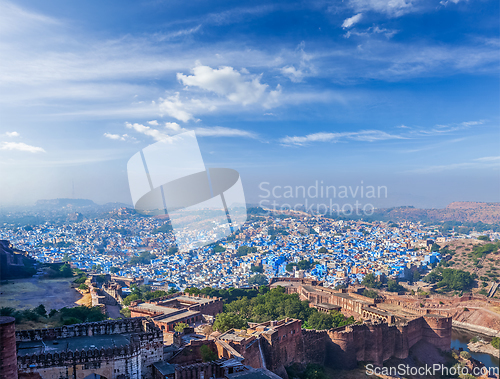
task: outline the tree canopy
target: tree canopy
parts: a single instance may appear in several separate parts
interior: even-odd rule
[[[266,276],[262,274],[257,274],[255,275],[250,277],[248,280],[249,285],[260,285],[258,286],[266,285],[268,284],[268,280]]]
[[[157,257],[156,255],[146,251],[142,252],[141,252],[139,256],[134,256],[129,260],[129,264],[131,265],[144,264],[150,264],[152,259],[156,259]]]
[[[240,246],[237,251],[237,255],[240,257],[248,254],[257,252],[257,248],[255,247],[251,247],[243,245],[244,246]]]
[[[234,313],[219,313],[216,317],[216,319],[213,325],[213,329],[223,333],[233,328],[238,329],[245,329],[248,325],[247,321],[239,315]]]

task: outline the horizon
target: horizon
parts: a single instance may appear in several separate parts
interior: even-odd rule
[[[194,130],[205,168],[230,168],[239,172],[247,204],[259,204],[266,194],[262,187],[274,188],[281,197],[283,187],[309,186],[317,182],[336,187],[386,186],[387,194],[369,201],[376,209],[404,206],[438,210],[454,202],[500,202],[500,90],[499,86],[500,4],[496,1],[397,1],[350,0],[345,2],[253,2],[237,6],[227,2],[185,4],[181,2],[91,3],[40,2],[24,0],[0,3],[3,41],[0,50],[5,57],[0,74],[2,85],[0,144],[0,207],[30,206],[40,199],[81,197],[102,204],[113,202],[132,204],[127,175],[127,162],[134,154],[157,141],[168,140],[179,133]],[[294,194],[291,198],[296,203],[302,200]],[[353,203],[358,195],[345,198]]]

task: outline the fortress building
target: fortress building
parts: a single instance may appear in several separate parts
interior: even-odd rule
[[[137,317],[146,316],[151,317],[155,324],[163,333],[165,343],[170,344],[173,342],[174,328],[178,323],[185,323],[189,325],[193,325],[198,324],[207,320],[208,316],[213,317],[223,311],[223,303],[221,298],[211,297],[203,295],[194,296],[190,294],[179,293],[159,298],[144,302],[140,301],[132,302],[129,308],[131,312],[131,317]]]
[[[254,367],[264,367],[283,377],[287,378],[285,368],[294,363],[304,364],[314,363],[339,369],[351,369],[357,367],[358,362],[369,362],[381,367],[384,361],[394,357],[403,359],[408,357],[410,348],[420,341],[424,341],[435,346],[444,351],[450,350],[451,338],[451,318],[437,315],[426,315],[398,325],[390,325],[379,320],[369,320],[362,324],[351,325],[334,329],[321,331],[302,329],[300,320],[288,319],[257,324],[251,324],[248,330],[237,330],[233,329],[215,337],[219,357],[242,359],[244,363]]]
[[[88,376],[97,374],[109,379],[139,379],[145,377],[152,377],[153,373],[152,364],[163,360],[163,345],[161,331],[151,322],[145,318],[136,318],[121,320],[78,324],[52,329],[27,330],[14,332],[17,343],[17,367],[19,378],[68,379],[82,379]]]

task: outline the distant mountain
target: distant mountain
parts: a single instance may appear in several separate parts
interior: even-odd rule
[[[384,209],[377,209],[374,214],[374,217],[397,221],[403,220],[416,221],[447,221],[470,222],[481,222],[491,224],[495,224],[500,223],[500,203],[466,202],[454,202],[442,209],[421,209],[410,207],[400,207]]]
[[[36,207],[51,208],[66,208],[85,207],[98,206],[92,200],[84,199],[76,199],[62,198],[60,199],[38,200],[35,205]]]

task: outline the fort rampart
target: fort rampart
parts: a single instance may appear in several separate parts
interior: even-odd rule
[[[21,377],[35,373],[39,373],[45,379],[76,378],[80,379],[94,373],[110,379],[133,378],[139,378],[153,374],[151,364],[163,359],[163,344],[161,331],[149,320],[145,318],[132,318],[134,319],[116,320],[70,325],[58,328],[20,331],[16,331],[16,340],[20,343],[38,342],[38,346],[43,346],[38,353],[18,354],[17,361],[17,367]],[[122,346],[104,347],[100,349],[93,347],[72,350],[64,347],[65,341],[85,337],[108,335],[119,335],[117,334],[128,335],[128,343]],[[55,349],[46,346],[53,346],[62,346]]]

